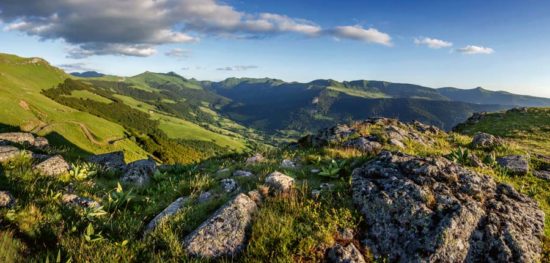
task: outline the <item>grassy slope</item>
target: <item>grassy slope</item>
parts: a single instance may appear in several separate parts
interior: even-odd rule
[[[71,143],[85,151],[93,153],[106,152],[123,149],[127,152],[127,159],[132,160],[145,157],[146,153],[137,145],[129,140],[121,140],[110,146],[107,141],[124,137],[124,128],[119,125],[83,112],[77,111],[53,101],[41,94],[41,90],[53,87],[68,77],[65,73],[42,60],[21,58],[13,55],[0,54],[0,100],[0,123],[21,127],[24,130],[33,131],[40,135],[44,135],[54,132],[60,134]],[[93,139],[86,137],[90,135]]]

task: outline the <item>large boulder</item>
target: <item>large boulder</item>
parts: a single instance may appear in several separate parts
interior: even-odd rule
[[[51,157],[40,163],[34,166],[34,170],[41,174],[49,176],[56,176],[64,174],[68,172],[71,168],[70,164],[61,156],[60,155],[56,155],[56,156]]]
[[[512,155],[508,156],[497,158],[497,163],[504,168],[508,170],[511,174],[518,175],[524,175],[528,173],[529,171],[529,161],[527,157],[519,155]]]
[[[364,242],[374,254],[387,256],[390,261],[403,262],[537,262],[540,258],[544,221],[544,214],[533,200],[517,192],[508,185],[495,183],[491,177],[470,171],[441,157],[433,158],[423,158],[410,156],[400,153],[383,152],[378,157],[353,171],[352,176],[353,202],[357,205],[365,219]]]
[[[0,163],[7,162],[13,159],[22,154],[22,151],[15,147],[11,146],[0,146]]]
[[[483,149],[493,148],[502,144],[502,140],[490,134],[486,133],[479,132],[475,134],[471,143],[472,147],[476,148]]]
[[[147,234],[149,233],[157,227],[164,219],[169,217],[175,214],[189,201],[189,197],[180,197],[173,202],[160,213],[153,218],[147,225],[145,228],[144,233]]]
[[[0,191],[0,208],[9,207],[10,207],[15,203],[15,199],[14,198],[8,191]]]
[[[34,145],[35,139],[34,135],[30,133],[18,132],[13,132],[9,133],[0,133],[0,141],[6,141],[12,143],[23,144],[30,145]]]
[[[267,176],[265,180],[265,183],[269,188],[271,192],[277,194],[281,193],[284,194],[290,192],[294,185],[294,179],[282,173],[275,171]]]
[[[116,151],[118,152],[114,152],[96,155],[91,156],[87,158],[87,161],[99,165],[106,170],[111,171],[120,171],[124,169],[126,164],[124,160],[124,152],[122,151]]]
[[[329,249],[327,254],[328,262],[333,263],[366,263],[365,259],[357,248],[351,243],[346,246],[341,246],[343,245],[337,244]]]
[[[155,173],[157,170],[157,166],[154,160],[150,159],[141,160],[135,161],[127,165],[126,170],[123,175],[121,179],[122,182],[134,185],[140,187],[144,186],[149,183],[150,179]]]
[[[183,244],[188,254],[199,257],[208,258],[214,258],[222,256],[234,256],[245,248],[247,240],[247,231],[252,221],[252,215],[257,209],[257,205],[251,198],[244,194],[240,194],[219,209],[208,219],[203,223],[194,231],[185,238]]]

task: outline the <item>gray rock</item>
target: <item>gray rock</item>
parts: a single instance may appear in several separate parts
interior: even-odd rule
[[[6,141],[12,143],[23,144],[30,145],[34,145],[35,139],[34,135],[30,133],[18,132],[13,132],[9,133],[0,133],[0,141]]]
[[[344,141],[356,132],[355,130],[351,128],[347,125],[338,125],[333,127],[320,130],[317,134],[313,135],[306,136],[299,140],[298,144],[305,146],[321,147],[326,146]]]
[[[265,184],[269,187],[271,192],[275,194],[282,193],[288,193],[293,188],[294,184],[294,179],[282,173],[275,171],[266,177],[265,182]]]
[[[216,175],[218,176],[222,176],[229,173],[230,171],[230,169],[228,168],[224,168],[222,169],[221,169],[217,171],[216,170]]]
[[[345,229],[340,229],[338,232],[337,239],[343,241],[349,242],[353,240],[354,238],[354,233],[352,229],[348,228],[343,228]]]
[[[265,161],[265,158],[260,154],[258,153],[246,159],[246,164],[257,164]]]
[[[405,147],[404,143],[399,140],[395,138],[391,138],[389,142],[392,145],[396,146],[400,148],[405,148]]]
[[[550,182],[550,171],[546,171],[544,170],[542,171],[534,171],[533,174],[535,176],[542,179],[549,180]]]
[[[233,172],[233,176],[238,177],[250,177],[255,175],[252,172],[244,170],[237,170]]]
[[[0,146],[0,163],[8,162],[9,161],[14,159],[22,154],[22,151],[15,147],[11,146]]]
[[[330,248],[327,254],[328,262],[335,263],[366,263],[365,259],[357,248],[351,243],[344,247],[344,246],[337,244],[334,247]]]
[[[347,147],[356,149],[368,154],[377,154],[383,146],[381,144],[375,141],[370,141],[364,137],[360,137],[360,138],[350,140],[343,143],[343,147]]]
[[[46,138],[42,137],[36,137],[34,140],[33,146],[39,148],[45,148],[49,146],[49,142]]]
[[[475,148],[484,149],[493,148],[497,146],[502,145],[502,140],[490,134],[486,133],[479,132],[474,135],[471,145]]]
[[[187,197],[180,197],[173,202],[160,213],[153,218],[147,225],[145,228],[144,233],[145,235],[149,233],[155,229],[162,221],[171,216],[175,214],[188,202],[189,198]]]
[[[364,242],[374,254],[387,256],[390,262],[536,262],[540,259],[544,222],[544,214],[533,200],[517,192],[508,185],[495,183],[490,176],[474,173],[441,157],[435,158],[423,158],[410,156],[400,153],[383,152],[377,158],[354,170],[352,174],[352,185],[353,201],[358,207],[366,222]]]
[[[69,163],[65,161],[63,157],[59,155],[58,155],[51,157],[40,163],[34,166],[34,170],[41,174],[49,176],[56,176],[64,174],[68,172],[71,168],[70,164]]]
[[[100,166],[104,169],[108,171],[121,171],[125,169],[126,164],[124,158],[124,152],[122,151],[116,151],[118,152],[114,152],[96,155],[91,156],[87,158],[88,163],[89,162],[94,163]]]
[[[280,167],[282,168],[291,169],[296,168],[296,166],[295,162],[292,162],[294,161],[287,159],[283,159],[285,160],[282,160]]]
[[[312,174],[316,174],[320,173],[320,169],[319,169],[313,168],[315,169],[311,169],[310,171]]]
[[[187,253],[193,256],[208,258],[216,258],[222,256],[235,256],[246,247],[247,237],[247,231],[252,221],[252,215],[257,209],[257,204],[245,194],[240,194],[219,209],[208,219],[184,239],[183,245]]]
[[[9,207],[10,207],[15,203],[15,199],[14,198],[8,191],[0,191],[0,208]]]
[[[197,203],[200,204],[209,201],[213,196],[213,194],[209,191],[205,191],[207,192],[202,192],[197,199]]]
[[[412,124],[416,129],[417,130],[424,133],[428,133],[437,134],[441,132],[442,131],[438,128],[432,125],[428,125],[420,122],[418,121],[414,121]]]
[[[234,191],[238,189],[239,187],[237,183],[234,179],[222,179],[220,183],[221,183],[223,190],[227,193],[233,192]]]
[[[147,159],[143,160],[139,160],[131,163],[127,165],[126,170],[124,174],[120,180],[125,183],[129,183],[134,185],[140,187],[144,186],[149,183],[150,179],[154,174],[157,170],[157,166],[153,159]]]
[[[258,190],[248,191],[248,196],[255,202],[259,205],[262,203],[263,199],[263,198],[259,191]]]
[[[504,168],[506,168],[511,174],[518,175],[524,175],[528,173],[529,171],[529,162],[527,158],[527,157],[519,155],[510,155],[512,156],[507,156],[499,158],[497,158],[497,163]]]
[[[77,206],[88,208],[95,208],[100,206],[101,205],[97,202],[93,200],[86,198],[80,197],[74,194],[63,194],[61,199],[63,204]]]

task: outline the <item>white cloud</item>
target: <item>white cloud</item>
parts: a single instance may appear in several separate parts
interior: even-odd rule
[[[457,51],[463,54],[473,55],[476,54],[490,54],[494,53],[494,50],[492,48],[480,46],[470,45],[457,49]]]
[[[164,53],[165,55],[169,57],[182,58],[188,57],[190,52],[187,50],[186,50],[179,48],[174,48]]]
[[[423,38],[416,38],[414,39],[414,43],[418,45],[424,45],[429,47],[430,48],[437,49],[450,47],[454,44],[453,43],[446,41],[438,39],[425,37]]]
[[[335,37],[362,41],[364,42],[375,43],[390,46],[392,45],[391,38],[388,34],[381,32],[374,28],[365,29],[360,26],[357,25],[353,26],[338,26],[328,32]]]
[[[89,68],[88,63],[78,62],[76,63],[71,63],[56,65],[61,68],[67,72],[84,71],[93,71],[93,69]]]
[[[251,65],[236,65],[234,66],[229,66],[217,68],[216,70],[221,71],[244,71],[252,69],[257,69],[258,67],[259,66]]]

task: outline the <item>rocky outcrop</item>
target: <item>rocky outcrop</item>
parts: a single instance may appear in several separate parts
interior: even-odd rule
[[[104,169],[108,171],[123,171],[126,165],[124,158],[124,152],[120,151],[116,151],[118,152],[114,152],[96,155],[91,156],[87,158],[88,163],[89,162],[94,163],[100,166]]]
[[[285,194],[290,192],[290,191],[294,186],[294,179],[282,173],[275,171],[267,176],[265,180],[265,184],[269,187],[270,191],[274,194]]]
[[[491,177],[472,172],[441,157],[435,158],[420,158],[397,153],[382,152],[378,157],[352,172],[352,186],[353,200],[365,218],[364,242],[375,255],[386,255],[390,261],[403,262],[536,262],[540,259],[541,241],[543,235],[544,215],[535,201],[517,192],[508,185],[494,183]]]
[[[9,133],[0,133],[0,141],[4,141],[5,142],[19,144],[29,146],[33,146],[39,148],[43,148],[49,145],[48,141],[46,138],[40,137],[36,137],[32,134],[30,133],[18,132],[13,132]]]
[[[472,147],[480,149],[488,149],[496,147],[500,145],[502,145],[502,140],[490,134],[486,133],[479,132],[475,134],[471,143]]]
[[[14,198],[8,191],[0,191],[0,208],[9,207],[10,207],[15,203],[15,199]]]
[[[34,166],[34,170],[41,174],[49,176],[57,176],[69,172],[69,171],[71,167],[69,163],[65,161],[63,157],[59,155],[58,155],[51,157],[40,163]]]
[[[22,154],[22,151],[15,147],[11,146],[0,146],[0,163],[8,162],[9,161],[13,159]]]
[[[147,234],[154,230],[164,219],[169,217],[177,213],[189,200],[189,198],[185,197],[180,197],[173,202],[160,213],[156,216],[149,222],[145,228],[144,233],[145,234]]]
[[[343,147],[353,148],[361,151],[368,154],[377,154],[383,146],[378,142],[376,141],[371,141],[364,137],[360,137],[360,138],[350,140],[343,143]]]
[[[366,263],[366,262],[360,251],[356,248],[354,244],[351,243],[346,246],[344,246],[337,244],[333,247],[328,250],[327,256],[328,262],[333,263]]]
[[[154,160],[150,159],[143,160],[139,160],[131,163],[127,165],[125,172],[121,179],[122,182],[132,184],[136,186],[140,187],[144,186],[149,183],[150,179],[154,174],[157,170],[157,166]]]
[[[512,156],[507,156],[499,158],[497,158],[497,163],[504,168],[509,172],[514,175],[524,175],[528,173],[529,171],[529,161],[527,157],[519,155],[510,155]]]
[[[80,197],[74,194],[63,194],[62,198],[61,199],[63,204],[70,205],[78,206],[86,208],[95,208],[100,206],[99,203],[93,200],[86,198]]]
[[[247,231],[252,221],[252,215],[257,209],[257,205],[251,198],[244,194],[240,194],[219,209],[208,219],[203,223],[194,231],[185,238],[183,245],[188,254],[198,257],[209,258],[216,258],[222,256],[235,256],[245,248],[247,240]]]

